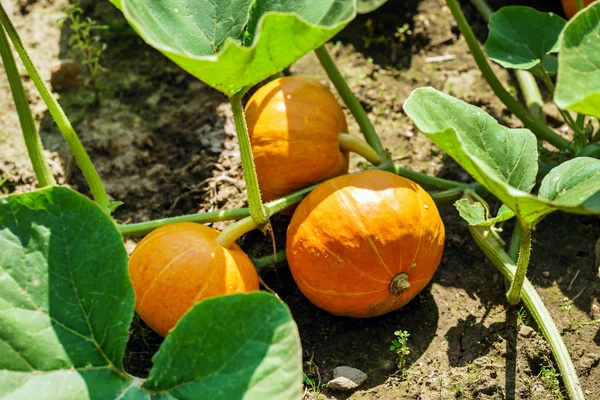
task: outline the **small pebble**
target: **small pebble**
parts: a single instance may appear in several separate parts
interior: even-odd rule
[[[59,60],[53,63],[50,68],[51,77],[50,82],[54,91],[62,91],[82,86],[84,82],[80,74],[78,65],[72,59],[65,59],[63,60]]]
[[[350,367],[346,366],[339,366],[334,369],[333,374],[333,379],[327,383],[327,387],[334,389],[347,391],[356,389],[366,381],[368,377],[365,373],[355,368]]]
[[[533,337],[536,333],[536,332],[532,327],[524,325],[520,325],[518,328],[518,333],[522,336],[526,338],[528,338]]]
[[[545,278],[549,278],[550,276],[550,272],[548,271],[543,271],[542,274]]]

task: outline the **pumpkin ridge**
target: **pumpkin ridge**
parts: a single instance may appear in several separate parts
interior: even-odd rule
[[[145,240],[142,240],[135,248],[131,255],[132,258],[136,252],[144,247],[149,243],[153,241],[154,239],[164,235],[165,234],[173,232],[171,231],[162,231]]]
[[[217,271],[217,268],[213,268],[209,277],[205,281],[204,283],[194,298],[192,304],[196,304],[197,299],[199,299],[204,293],[209,285],[211,280],[214,276]]]
[[[334,290],[329,289],[325,290],[326,289],[319,289],[313,286],[308,283],[301,277],[298,279],[305,285],[314,291],[322,294],[329,295],[342,296],[355,297],[373,294],[388,291],[388,288],[383,289],[374,291],[364,292],[351,292],[341,293]]]
[[[379,262],[390,275],[392,279],[395,275],[390,270],[383,259],[371,237],[368,233],[364,225],[360,219],[359,215],[354,208],[347,198],[343,190],[338,188],[334,183],[330,181],[332,186],[336,189],[336,194],[340,198],[341,202],[349,213],[353,216],[353,219],[359,228],[370,247],[373,251],[379,261]]]
[[[353,270],[359,274],[376,282],[382,283],[387,285],[390,283],[389,282],[377,279],[362,271],[355,265],[354,264],[342,259],[339,255],[335,253],[327,247],[325,245],[324,250],[326,251],[334,257],[339,261],[350,267]]]
[[[205,244],[205,243],[201,242],[184,251],[178,255],[172,258],[169,262],[154,278],[144,293],[138,307],[141,308],[148,294],[156,285],[159,279],[166,270],[176,261],[194,249]]]
[[[386,194],[385,195],[389,200],[390,204],[399,203],[393,191],[388,189],[386,189],[382,192]],[[399,259],[399,264],[398,270],[401,272],[399,273],[404,272],[403,269],[404,261],[404,257],[400,256]],[[398,243],[398,251],[394,253],[396,254],[402,254],[401,243]],[[387,207],[395,211],[396,211],[396,215],[398,215],[398,211],[402,212],[402,209],[398,210],[394,209],[395,208],[389,206]],[[398,228],[400,228],[399,223],[402,219],[396,219],[396,221]]]
[[[421,211],[420,216],[421,214],[420,222],[419,237],[419,241],[417,246],[415,252],[414,256],[408,267],[408,271],[403,271],[409,275],[412,269],[416,259],[419,252],[423,237],[423,229],[424,217],[423,213],[424,213],[425,206],[422,200],[422,191],[418,189],[418,197],[420,206],[419,207]]]

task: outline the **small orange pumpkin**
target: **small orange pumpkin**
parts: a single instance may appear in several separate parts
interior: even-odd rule
[[[281,197],[314,183],[336,176],[347,173],[349,160],[348,153],[340,149],[338,134],[348,132],[345,115],[331,92],[323,85],[306,77],[292,76],[273,80],[256,91],[251,97],[246,105],[245,112],[259,184],[261,190],[263,201],[270,201]]]
[[[235,293],[254,291],[259,289],[258,278],[255,268],[246,254],[235,244],[229,249],[221,247],[215,240],[219,232],[212,228],[199,224],[184,222],[164,226],[153,231],[138,244],[131,255],[128,268],[135,294],[135,310],[143,321],[151,328],[162,336],[166,336],[168,332],[187,311],[195,304],[206,298]]]
[[[562,3],[563,9],[567,18],[567,19],[571,19],[578,11],[577,4],[577,0],[562,0]],[[593,2],[595,0],[584,0],[584,6],[587,6]]]
[[[354,317],[373,317],[398,309],[407,303],[427,285],[440,263],[444,245],[444,227],[436,206],[429,194],[414,182],[385,171],[371,170],[351,175],[336,177],[320,185],[300,203],[293,216],[287,235],[287,258],[294,279],[302,292],[313,304],[336,315]]]

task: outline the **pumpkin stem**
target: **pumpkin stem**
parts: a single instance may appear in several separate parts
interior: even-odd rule
[[[407,273],[398,273],[392,280],[390,284],[389,290],[392,295],[397,296],[406,291],[410,289],[409,276]]]
[[[352,152],[359,154],[375,166],[379,166],[382,162],[381,158],[377,153],[366,141],[356,137],[347,133],[339,133],[339,144],[341,149],[345,151]]]

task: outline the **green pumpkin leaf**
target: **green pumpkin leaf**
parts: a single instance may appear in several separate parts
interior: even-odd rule
[[[480,109],[431,88],[422,88],[414,91],[404,104],[404,110],[420,130],[458,162],[473,177],[511,209],[515,209],[514,195],[518,193],[528,193],[533,189],[538,168],[537,163],[537,139],[528,129],[510,129],[502,126],[492,117]]]
[[[574,213],[593,214],[600,213],[600,197],[598,196],[600,189],[600,160],[587,157],[580,157],[568,161],[554,168],[550,172],[542,181],[538,195],[539,198],[550,202],[557,207]]]
[[[360,14],[365,14],[374,11],[380,7],[388,1],[386,0],[357,0],[357,12]]]
[[[127,256],[122,240],[112,220],[94,203],[82,195],[64,187],[52,187],[0,199],[0,349],[0,397],[18,399],[49,398],[60,399],[115,398],[132,380],[115,373],[121,366],[130,323],[133,316],[133,293],[127,272]]]
[[[287,307],[278,299],[267,293],[255,292],[207,299],[201,302],[185,315],[167,337],[154,359],[154,366],[144,388],[156,391],[167,391],[175,398],[190,398],[189,393],[202,393],[206,399],[300,399],[302,395],[302,362],[300,342],[297,328]]]
[[[600,2],[592,4],[573,18],[567,25],[564,31],[561,43],[561,48],[558,59],[559,64],[556,89],[554,95],[554,101],[561,108],[600,118]]]
[[[543,181],[538,197],[529,194],[534,184],[537,171],[537,152],[535,135],[524,129],[509,129],[500,125],[490,116],[478,108],[430,88],[422,88],[414,91],[404,104],[404,110],[420,130],[461,165],[468,173],[516,214],[522,222],[531,226],[536,224],[546,215],[556,210],[582,214],[600,214],[600,182],[599,178],[600,160],[582,157],[566,162],[552,170]],[[462,213],[468,221],[477,225],[487,219],[476,206],[474,210],[467,209],[462,205]],[[509,214],[502,213],[504,219]]]
[[[515,216],[514,212],[504,205],[502,205],[498,211],[497,216],[491,218],[487,215],[485,207],[479,202],[471,203],[468,199],[464,198],[459,200],[455,203],[455,206],[459,212],[460,216],[472,226],[492,226],[510,219]]]
[[[485,44],[485,49],[489,57],[506,68],[529,69],[541,63],[547,53],[558,52],[560,35],[567,21],[553,13],[543,13],[529,7],[517,6],[511,6],[502,8],[491,16],[489,27],[489,36]]]
[[[236,94],[244,88],[255,84],[282,70],[310,51],[323,44],[348,24],[356,15],[355,0],[288,0],[283,2],[278,0],[169,0],[120,0],[120,8],[129,22],[146,42],[160,51],[192,75],[229,96]],[[119,1],[112,0],[118,6]]]

